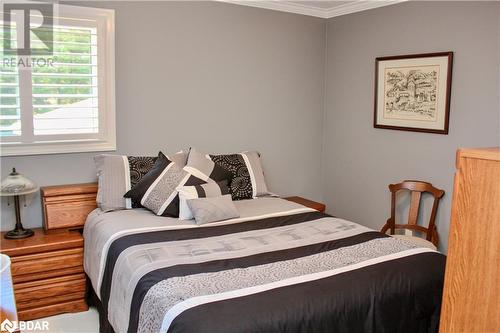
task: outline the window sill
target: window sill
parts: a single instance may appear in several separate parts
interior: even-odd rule
[[[4,157],[7,156],[23,156],[32,155],[57,154],[91,152],[108,151],[116,151],[116,143],[107,141],[74,141],[72,142],[49,142],[51,143],[44,142],[28,144],[12,144],[2,143],[0,146],[0,156]]]

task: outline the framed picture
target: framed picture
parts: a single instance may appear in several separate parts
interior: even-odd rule
[[[383,57],[376,58],[375,80],[374,127],[388,129],[444,134],[448,134],[453,52],[436,53]]]

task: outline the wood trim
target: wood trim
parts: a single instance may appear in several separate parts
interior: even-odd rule
[[[47,203],[52,203],[54,202],[59,203],[63,203],[67,201],[71,202],[79,200],[82,200],[87,201],[85,200],[94,201],[95,203],[96,197],[96,192],[92,193],[78,194],[73,195],[55,196],[44,197],[44,201]]]
[[[326,207],[325,204],[313,201],[302,197],[296,196],[292,196],[290,197],[286,197],[283,199],[294,202],[313,209],[317,210],[321,212],[325,212]]]
[[[483,148],[479,149],[469,148],[462,148],[457,151],[456,157],[457,169],[461,158],[471,158],[487,160],[500,161],[500,147],[491,147],[489,148]]]
[[[374,128],[398,130],[403,131],[419,132],[448,135],[449,129],[450,106],[451,98],[451,86],[452,78],[453,56],[453,51],[443,52],[403,55],[393,56],[377,57],[375,61],[374,99],[374,107],[373,126]],[[442,130],[419,128],[398,126],[384,125],[377,124],[377,115],[378,93],[378,85],[379,63],[380,61],[395,60],[415,58],[427,58],[430,57],[448,57],[448,66],[446,88],[445,119],[444,129]]]
[[[74,231],[57,233],[55,234],[46,234],[42,228],[34,228],[34,236],[23,239],[5,239],[4,236],[5,232],[1,233],[2,240],[0,243],[0,252],[5,254],[12,258],[14,257],[37,253],[74,248],[83,247],[83,236],[78,232]]]
[[[41,192],[43,197],[64,196],[68,195],[89,194],[97,193],[98,186],[97,183],[84,183],[82,184],[77,184],[61,185],[49,186],[41,187]]]

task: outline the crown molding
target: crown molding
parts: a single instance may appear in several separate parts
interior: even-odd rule
[[[350,3],[343,4],[330,9],[325,10],[326,14],[326,18],[330,18],[339,16],[367,10],[396,4],[408,1],[409,0],[381,0],[377,1],[357,1]]]
[[[265,0],[256,1],[234,0],[216,0],[214,1],[254,7],[285,12],[317,17],[326,19],[334,17],[372,9],[404,2],[409,0],[382,0],[360,1],[355,1],[337,6],[332,8],[327,8],[325,9],[292,2],[290,1],[283,1],[273,0],[269,1]]]
[[[327,18],[325,10],[315,7],[294,3],[286,1],[249,1],[241,0],[243,1],[235,0],[217,0],[215,1],[240,5],[260,8],[272,10],[292,13],[323,18]]]

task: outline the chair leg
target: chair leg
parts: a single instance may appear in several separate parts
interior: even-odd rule
[[[390,230],[390,234],[393,235],[395,234],[395,224],[393,223],[392,222],[390,218],[384,225],[381,229],[381,231],[380,232],[385,234],[388,231],[386,230]]]

